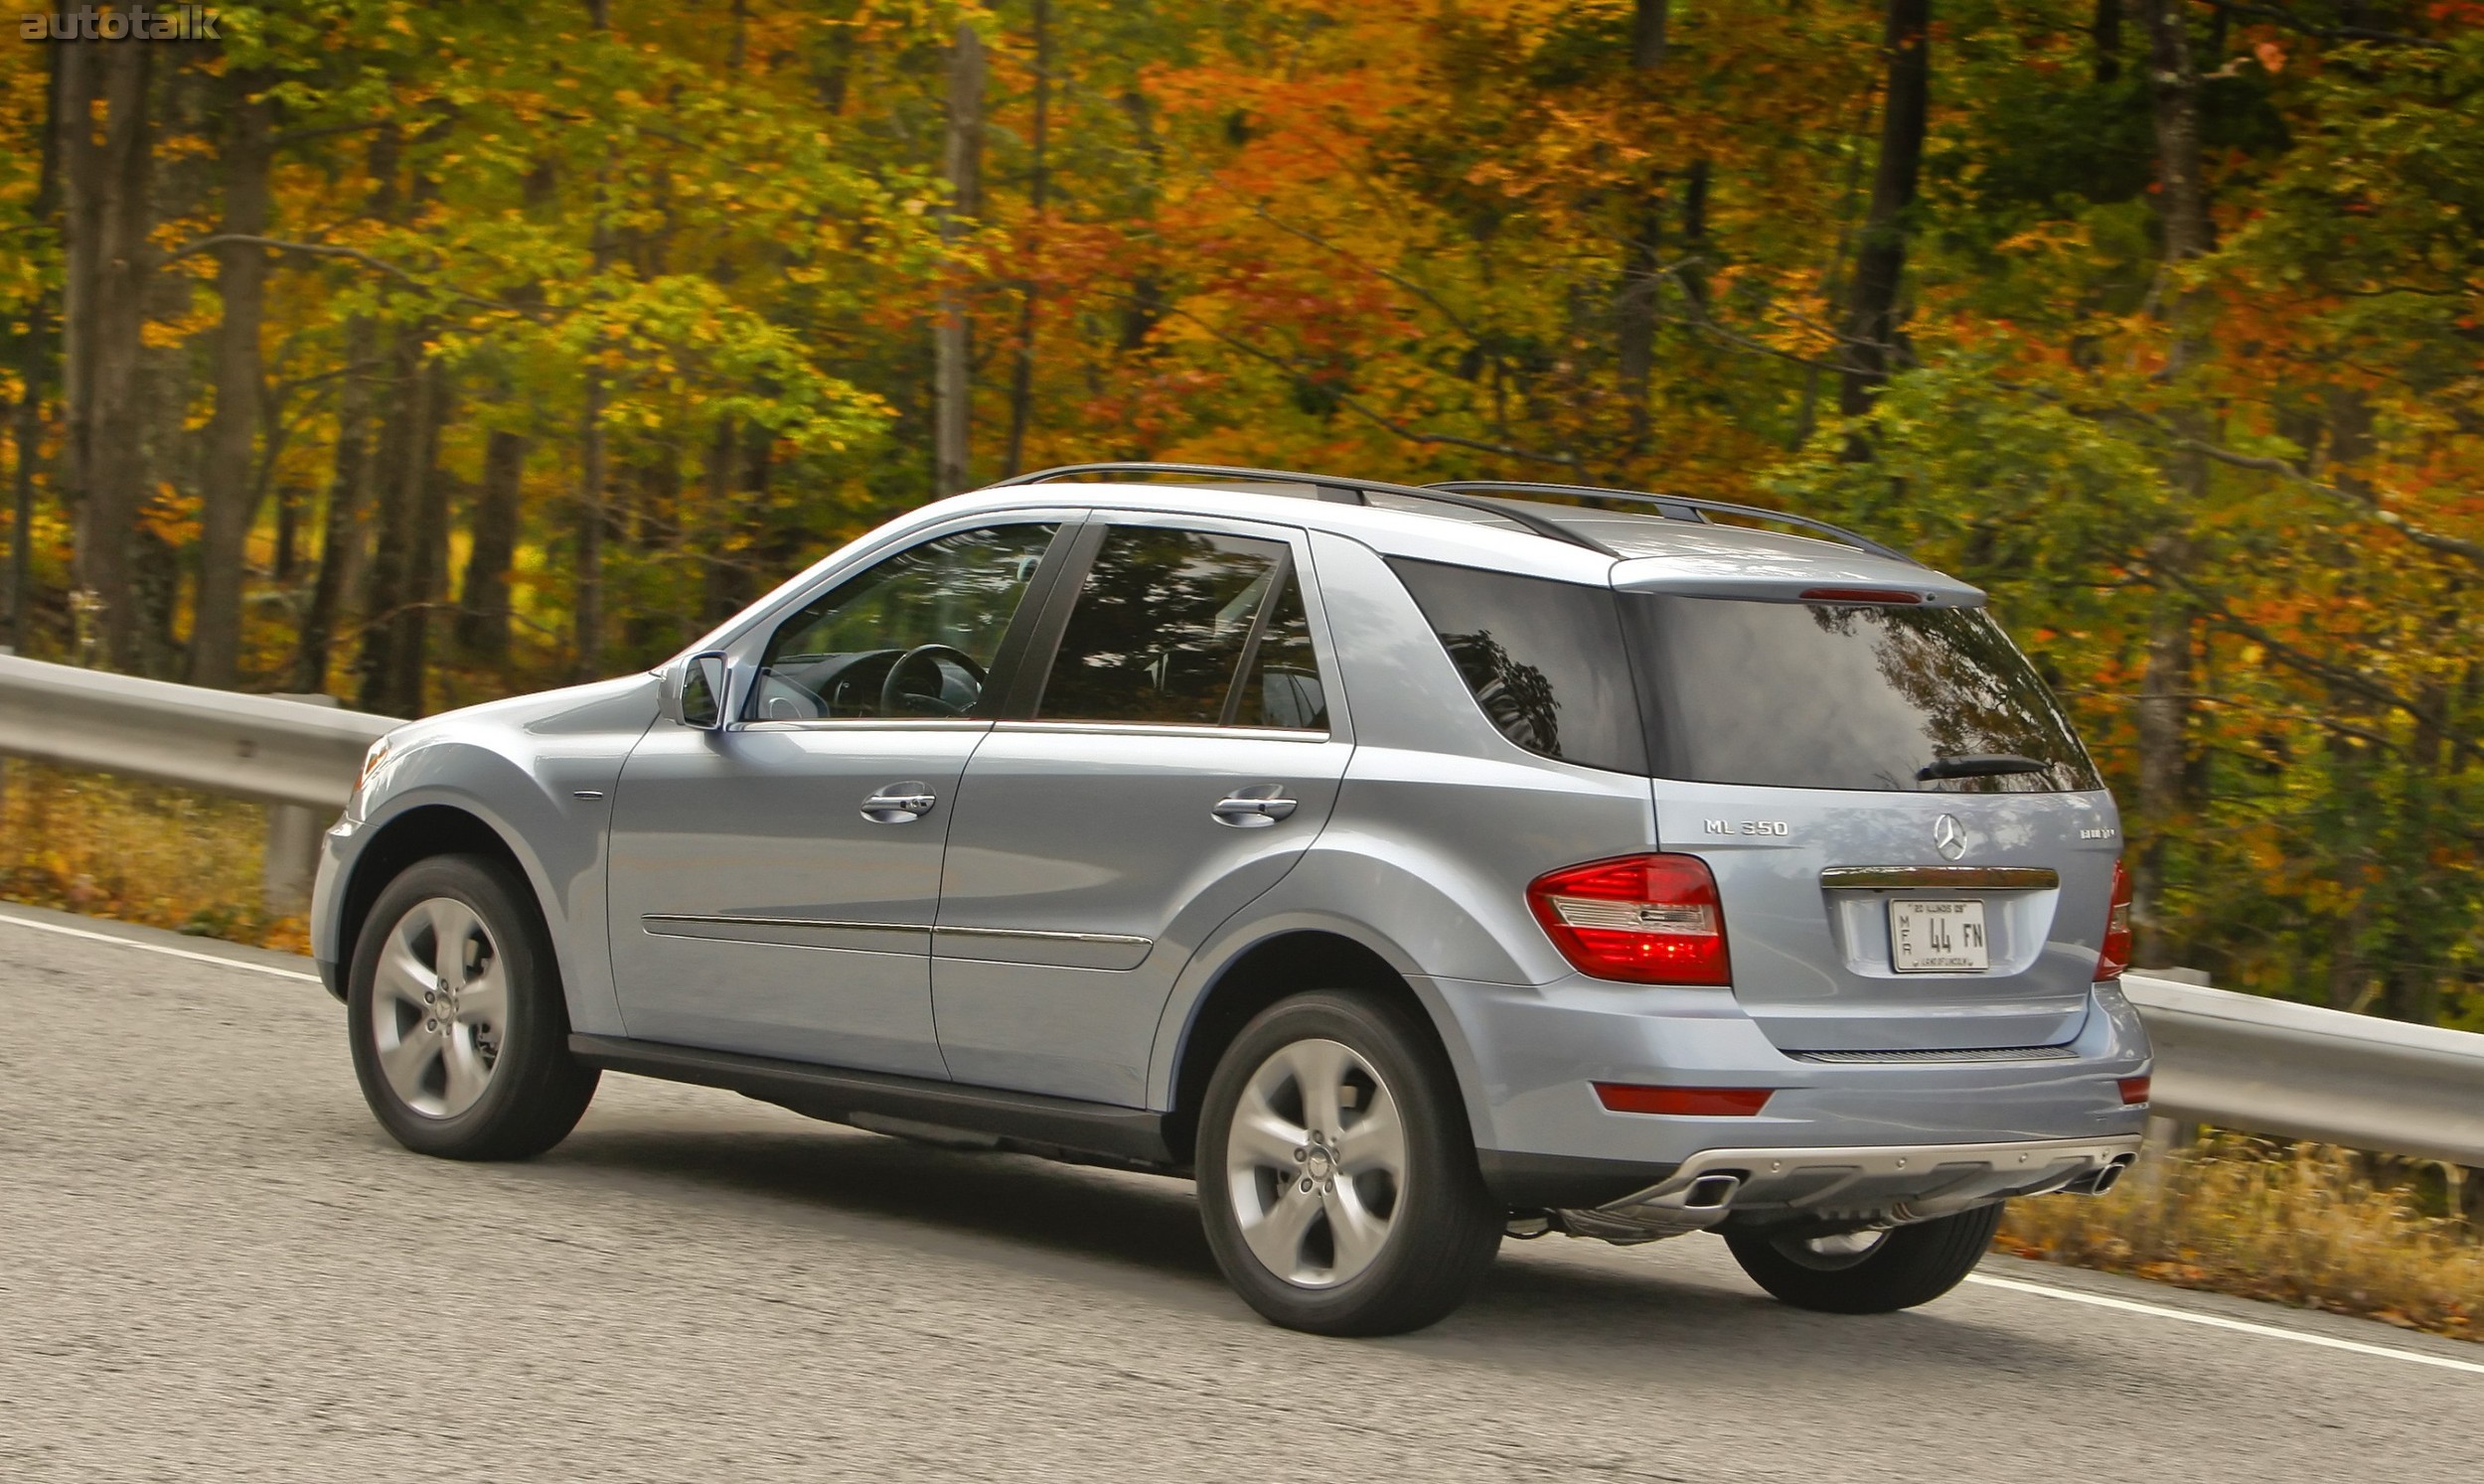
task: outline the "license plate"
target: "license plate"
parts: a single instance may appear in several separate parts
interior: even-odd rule
[[[1932,900],[1910,899],[1889,902],[1893,969],[1902,972],[1950,972],[1987,970],[1990,964],[1982,900]]]

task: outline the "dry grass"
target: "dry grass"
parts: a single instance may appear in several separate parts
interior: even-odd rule
[[[0,898],[173,929],[185,933],[297,952],[307,952],[305,926],[300,916],[269,917],[259,899],[265,812],[256,805],[104,776],[72,772],[8,760],[0,784]]]
[[[2045,1197],[2011,1205],[1995,1248],[2018,1256],[2129,1273],[2171,1283],[2374,1318],[2406,1328],[2484,1342],[2484,1239],[2457,1216],[2430,1216],[2421,1208],[2436,1202],[2407,1184],[2376,1183],[2366,1172],[2374,1161],[2341,1149],[2212,1132],[2184,1150],[2143,1156],[2139,1169],[2105,1198]]]
[[[2368,1176],[2372,1161],[2341,1150],[2212,1133],[2183,1152],[2148,1155],[2123,1187],[2103,1199],[2048,1198],[2013,1204],[1996,1247],[2015,1255],[2379,1319],[2410,1328],[2484,1342],[2484,1241],[2466,1221],[2423,1214],[2438,1198]],[[10,761],[0,799],[0,897],[295,952],[306,948],[301,918],[267,918],[258,901],[264,815],[257,806],[173,789]]]

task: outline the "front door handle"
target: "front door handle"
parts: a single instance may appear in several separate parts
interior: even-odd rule
[[[1281,797],[1281,786],[1267,785],[1239,791],[1211,806],[1211,816],[1219,823],[1235,827],[1267,827],[1291,816],[1298,807],[1297,800]]]
[[[936,796],[921,782],[909,781],[889,785],[861,802],[860,815],[872,822],[892,824],[911,822],[931,811],[936,803]]]

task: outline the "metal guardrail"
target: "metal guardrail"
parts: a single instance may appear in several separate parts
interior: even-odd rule
[[[2148,1025],[2157,1053],[2152,1111],[2162,1117],[2484,1167],[2484,1035],[2412,1025],[2132,973],[2122,985]],[[368,743],[401,722],[288,699],[230,693],[0,656],[0,753],[71,767],[122,773],[270,804],[270,862],[277,860],[278,831],[316,830],[346,802]]]
[[[319,834],[348,800],[369,743],[403,722],[394,718],[337,709],[332,700],[242,694],[85,669],[0,655],[0,754],[73,768],[108,772],[261,802],[268,806],[262,880],[262,902],[273,916],[300,912],[307,901]]]
[[[2412,1024],[2135,974],[2123,977],[2122,986],[2146,1024],[2157,1055],[2151,1107],[2156,1116],[2484,1167],[2484,1035]]]

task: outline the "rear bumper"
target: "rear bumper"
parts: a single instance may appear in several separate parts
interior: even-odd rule
[[[1591,1209],[1637,1198],[1738,1152],[1859,1158],[1857,1151],[2004,1147],[2010,1154],[2063,1144],[2135,1147],[2148,1109],[2122,1103],[2119,1080],[2148,1073],[2151,1057],[2140,1021],[2114,984],[2098,984],[2075,1039],[2022,1060],[1924,1059],[1818,1062],[1781,1052],[1726,991],[1619,985],[1577,977],[1535,986],[1432,978],[1418,986],[1432,1002],[1459,1071],[1486,1181],[1513,1207]],[[1774,1094],[1757,1116],[1683,1116],[1610,1112],[1593,1089],[1600,1082],[1665,1087],[1772,1089]],[[1891,1203],[1933,1194],[1913,1180],[1887,1186]],[[1743,1213],[1766,1209],[1755,1188]],[[1878,1180],[1848,1194],[1874,1194]]]
[[[1728,1148],[1703,1151],[1648,1188],[1592,1209],[1564,1211],[1564,1225],[1579,1235],[1634,1240],[1680,1235],[1728,1224],[1746,1228],[1836,1228],[1860,1223],[1897,1225],[1941,1217],[2004,1199],[2066,1191],[2101,1191],[2135,1160],[2142,1138],[2132,1134],[2096,1139],[1821,1148]]]

